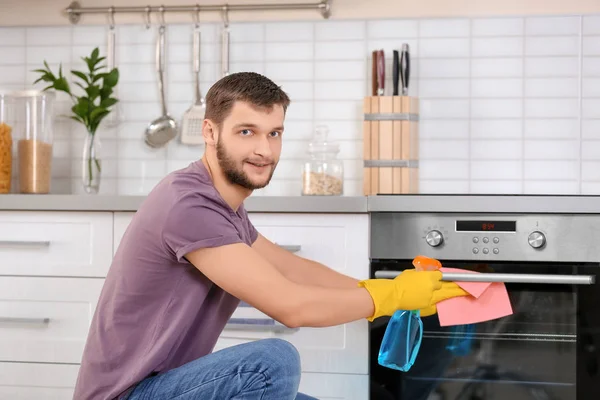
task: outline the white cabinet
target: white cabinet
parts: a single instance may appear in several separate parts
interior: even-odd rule
[[[350,374],[307,373],[302,373],[299,391],[303,393],[314,397],[320,400],[369,400],[369,377],[365,374],[358,375]]]
[[[79,367],[78,365],[22,363],[12,363],[0,362],[0,399],[23,400],[72,400]]]
[[[115,212],[114,215],[113,241],[113,257],[116,252],[125,232],[135,213],[133,212]]]

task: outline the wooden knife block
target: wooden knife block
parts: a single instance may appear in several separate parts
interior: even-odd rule
[[[364,114],[363,129],[363,146],[364,182],[363,191],[364,195],[409,194],[418,192],[418,158],[419,148],[418,143],[419,105],[418,98],[407,96],[369,96],[364,98],[363,109]]]

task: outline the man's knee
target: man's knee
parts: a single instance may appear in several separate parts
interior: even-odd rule
[[[286,375],[297,376],[299,377],[301,372],[301,361],[299,351],[289,342],[281,339],[271,338],[261,340],[262,355],[263,359],[268,359],[268,363],[274,368],[281,369]]]

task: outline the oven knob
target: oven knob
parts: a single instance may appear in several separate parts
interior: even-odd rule
[[[430,246],[435,247],[439,246],[443,241],[443,237],[440,231],[436,230],[433,230],[428,232],[425,239]]]
[[[540,248],[544,246],[546,242],[546,239],[544,234],[538,231],[534,231],[529,235],[528,240],[529,243],[531,247],[536,248]]]

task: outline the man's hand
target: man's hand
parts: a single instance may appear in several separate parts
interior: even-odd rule
[[[259,233],[257,240],[253,243],[252,247],[263,257],[273,265],[285,276],[289,279],[297,283],[313,285],[334,288],[356,288],[358,280],[338,272],[315,261],[303,258],[282,248]]]

